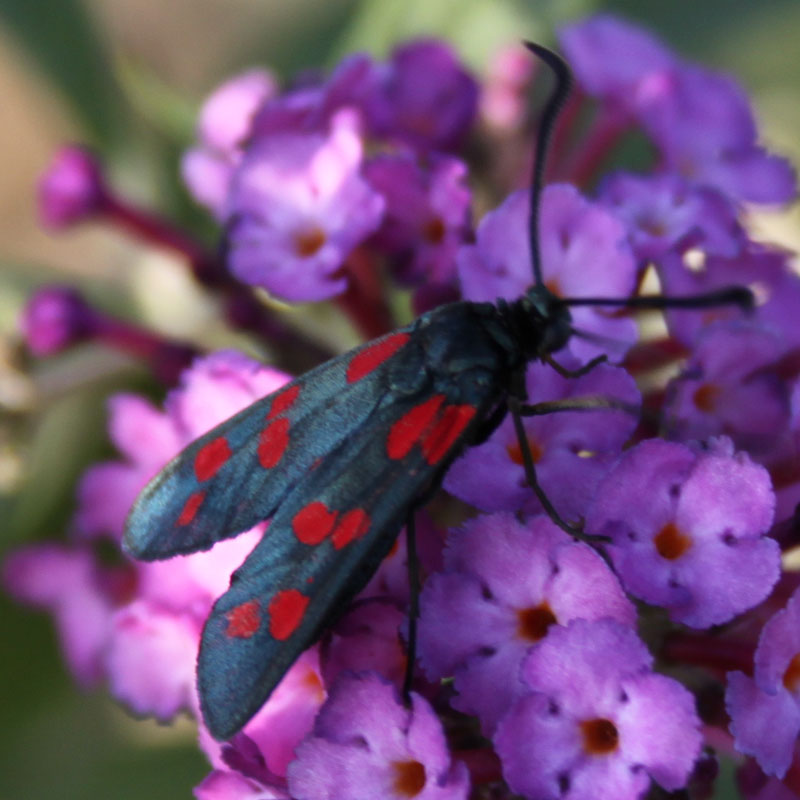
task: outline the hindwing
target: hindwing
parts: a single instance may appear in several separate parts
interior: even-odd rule
[[[386,393],[367,420],[295,484],[278,508],[261,542],[232,577],[231,588],[216,602],[204,629],[198,664],[198,681],[205,720],[215,737],[225,739],[237,731],[259,708],[300,653],[311,645],[369,579],[383,557],[387,554],[414,501],[439,481],[442,472],[464,444],[468,443],[494,399],[495,389],[477,390],[471,381],[467,403],[457,382],[446,392],[431,392],[433,381],[429,381],[425,392],[411,397]]]

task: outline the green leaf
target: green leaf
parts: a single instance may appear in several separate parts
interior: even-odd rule
[[[105,48],[83,6],[78,0],[1,0],[0,5],[0,24],[4,24],[41,71],[57,88],[67,101],[95,145],[109,145],[120,131],[121,111],[112,76],[112,70]]]

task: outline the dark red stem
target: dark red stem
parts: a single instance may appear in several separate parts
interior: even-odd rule
[[[735,640],[699,634],[677,632],[668,636],[661,647],[661,655],[671,662],[699,666],[722,671],[739,670],[752,675],[754,649],[754,645]]]
[[[371,339],[383,335],[394,327],[394,320],[385,299],[381,282],[374,260],[363,248],[357,248],[350,256],[346,266],[349,282],[347,290],[335,298],[336,303],[352,322],[364,338]]]

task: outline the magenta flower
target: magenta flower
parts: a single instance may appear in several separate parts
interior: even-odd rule
[[[55,354],[88,336],[93,331],[94,313],[80,294],[72,288],[55,286],[40,289],[31,297],[20,318],[20,329],[30,351],[37,356],[46,356]]]
[[[695,451],[684,445],[657,440],[648,440],[627,451],[607,477],[601,482],[586,516],[586,533],[612,537],[608,550],[625,588],[635,596],[668,609],[673,620],[699,629],[723,623],[764,600],[777,580],[781,569],[778,543],[764,535],[772,523],[775,501],[768,473],[742,453],[734,453],[730,439],[713,439],[704,450]]]
[[[183,386],[170,394],[163,413],[139,397],[124,395],[112,400],[110,428],[113,440],[124,458],[93,466],[82,479],[75,522],[75,542],[72,546],[38,545],[13,553],[4,566],[3,583],[19,600],[50,611],[55,618],[69,665],[83,684],[106,678],[115,697],[139,714],[151,714],[165,721],[184,708],[198,714],[194,673],[201,628],[215,598],[227,588],[231,574],[259,539],[258,529],[220,543],[209,551],[160,562],[106,566],[99,563],[88,539],[109,538],[118,542],[127,510],[144,484],[180,447],[252,401],[285,383],[286,376],[235,353],[221,352],[197,362],[185,376]],[[304,737],[324,696],[316,664],[299,663],[274,694],[271,702],[248,724],[247,734],[264,746],[269,767],[284,775],[293,747]],[[213,758],[220,745],[208,739],[206,746]]]
[[[642,796],[652,780],[669,791],[685,786],[702,742],[692,696],[679,682],[652,672],[652,658],[633,630],[612,620],[595,621],[575,620],[566,627],[558,627],[525,658],[521,676],[529,692],[517,701],[499,724],[494,740],[510,789],[532,800],[568,797],[572,800],[593,800],[599,796],[633,800]]]
[[[289,766],[288,781],[291,796],[297,800],[362,800],[369,797],[403,800],[414,798],[421,800],[466,800],[469,794],[469,782],[464,764],[451,761],[440,724],[433,710],[421,696],[413,694],[410,708],[404,707],[394,688],[372,673],[340,678],[317,718],[313,732],[296,750],[296,760]]]
[[[41,177],[38,189],[38,207],[40,220],[45,226],[54,230],[58,230],[88,219],[102,210],[107,199],[107,192],[101,166],[98,159],[86,148],[74,145],[67,145],[59,150],[48,168]]]
[[[103,657],[116,599],[115,595],[121,595],[127,587],[126,575],[122,571],[116,572],[99,568],[89,551],[71,549],[59,544],[51,543],[26,547],[13,552],[4,559],[1,577],[3,588],[18,601],[52,614],[66,662],[76,680],[83,686],[91,686],[100,681],[105,674]]]
[[[117,395],[110,400],[109,430],[112,441],[124,458],[94,465],[84,475],[78,490],[79,500],[75,521],[78,532],[84,536],[110,536],[121,539],[125,518],[139,491],[156,472],[185,445],[204,432],[259,397],[276,389],[287,380],[287,376],[279,371],[263,367],[238,353],[222,351],[196,363],[183,377],[183,387],[167,396],[166,413],[154,408],[146,399],[131,395]]]
[[[234,176],[227,207],[230,268],[239,279],[249,284],[263,287],[281,298],[293,301],[323,300],[341,293],[349,286],[345,262],[351,251],[380,225],[385,205],[382,197],[371,189],[361,176],[362,145],[351,113],[341,112],[332,121],[329,135],[293,133],[259,138],[249,148]]]
[[[260,107],[277,93],[276,79],[266,70],[254,69],[243,73],[223,83],[205,101],[200,111],[197,127],[199,144],[185,153],[182,163],[182,177],[196,200],[210,209],[218,218],[222,218],[233,171],[240,160],[253,126],[253,118]]]

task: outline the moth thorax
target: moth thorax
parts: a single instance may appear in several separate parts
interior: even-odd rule
[[[558,297],[544,286],[530,287],[526,294],[509,306],[510,322],[513,328],[515,337],[522,351],[528,359],[558,351],[565,346],[571,335],[571,316],[569,310]]]

